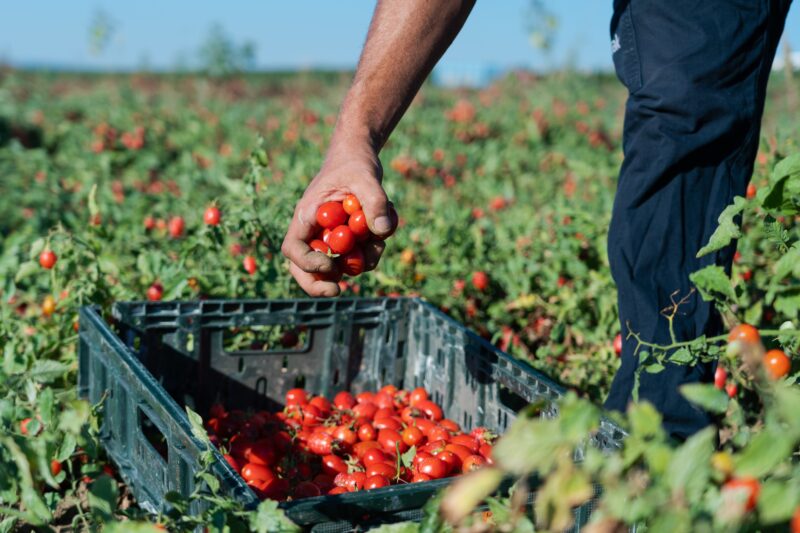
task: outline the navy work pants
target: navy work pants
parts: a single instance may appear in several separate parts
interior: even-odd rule
[[[620,173],[608,243],[611,270],[618,289],[623,338],[629,327],[649,342],[670,343],[668,322],[659,312],[670,305],[672,293],[685,297],[692,288],[688,275],[712,263],[731,271],[734,245],[699,259],[695,256],[716,228],[720,213],[737,195],[744,196],[752,171],[759,141],[760,126],[768,77],[791,0],[617,0],[611,27],[612,51],[617,75],[629,91],[624,122],[623,148],[625,157]],[[665,429],[676,438],[685,438],[712,422],[706,414],[686,401],[677,390],[683,383],[712,381],[715,363],[692,366],[671,365],[658,374],[642,372],[638,399],[651,402],[663,415]],[[694,292],[675,318],[674,329],[678,341],[721,333],[722,323],[714,308]],[[623,412],[630,401],[638,359],[634,354],[634,341],[624,341],[621,367],[614,379],[605,407]]]

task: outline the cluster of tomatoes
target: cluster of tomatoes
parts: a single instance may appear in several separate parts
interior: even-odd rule
[[[301,389],[287,391],[284,411],[274,413],[263,411],[248,415],[241,411],[228,411],[218,404],[212,407],[206,426],[212,442],[223,450],[225,459],[240,474],[259,497],[279,500],[294,499],[380,488],[395,484],[414,483],[458,475],[492,463],[491,455],[495,434],[484,428],[476,428],[470,433],[463,432],[457,423],[443,417],[442,408],[429,399],[424,387],[408,391],[388,385],[375,392],[339,392],[332,401],[320,396],[311,396]]]
[[[773,380],[778,380],[788,375],[791,370],[791,360],[782,349],[769,349],[764,355],[762,362],[763,368],[767,376]],[[737,342],[748,345],[760,345],[761,339],[758,329],[748,324],[741,324],[734,327],[731,331],[728,338],[728,342]],[[725,390],[729,397],[734,398],[738,393],[737,383],[728,380],[728,371],[720,364],[715,371],[714,384],[716,388]]]
[[[316,222],[322,229],[318,235],[308,243],[312,250],[331,256],[335,255],[338,269],[334,273],[316,274],[317,279],[336,282],[340,281],[343,275],[357,276],[365,271],[365,257],[361,246],[369,240],[382,238],[373,234],[369,229],[366,216],[358,199],[350,193],[342,202],[334,201],[325,202],[318,209],[316,215]]]

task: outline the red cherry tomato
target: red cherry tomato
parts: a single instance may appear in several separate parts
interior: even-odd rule
[[[782,350],[776,349],[771,349],[765,355],[763,361],[764,367],[768,376],[773,380],[776,380],[785,377],[789,372],[791,368],[791,361],[787,355]]]
[[[375,394],[373,392],[365,391],[356,395],[356,401],[359,403],[373,403],[374,398]]]
[[[432,430],[437,426],[435,422],[428,420],[424,418],[415,418],[409,425],[413,425],[421,430],[425,436],[429,436],[431,430]],[[437,440],[435,439],[429,439],[432,440]]]
[[[447,474],[451,474],[456,473],[461,471],[462,465],[462,460],[456,455],[452,452],[445,450],[436,455],[435,457],[447,465]]]
[[[309,404],[302,406],[302,422],[304,426],[313,426],[321,423],[323,419],[322,413],[320,409],[313,405]]]
[[[613,347],[616,355],[620,357],[623,347],[623,340],[621,334],[617,334],[613,342]]]
[[[412,466],[418,470],[419,464],[424,460],[428,458],[434,457],[433,455],[426,452],[418,451],[412,460]]]
[[[453,453],[457,455],[462,461],[462,462],[466,460],[466,458],[473,454],[472,450],[462,445],[450,443],[445,445],[444,449]]]
[[[370,403],[359,403],[352,408],[354,415],[360,418],[364,418],[370,420],[372,420],[374,416],[378,409],[374,404]]]
[[[265,440],[254,443],[250,448],[249,459],[252,464],[258,464],[266,466],[273,466],[276,461],[276,454],[270,442]]]
[[[310,241],[309,245],[312,250],[328,255],[330,252],[330,247],[324,241],[317,239]]]
[[[448,419],[444,419],[439,422],[439,425],[447,430],[452,433],[459,433],[461,430],[459,425],[455,421]]]
[[[740,477],[731,479],[724,484],[722,488],[722,493],[734,491],[738,494],[740,493],[745,501],[745,510],[750,511],[754,509],[757,503],[758,498],[760,494],[760,484],[757,479],[750,477]]]
[[[715,369],[714,380],[714,385],[716,388],[721,390],[724,389],[728,374],[726,370],[720,365]]]
[[[486,460],[483,456],[479,455],[470,455],[463,461],[462,470],[463,473],[467,473],[478,469],[487,464]]]
[[[239,472],[240,470],[239,464],[233,456],[229,454],[225,454],[223,457],[235,471]]]
[[[342,205],[344,210],[348,215],[352,215],[357,211],[361,210],[361,205],[359,201],[355,195],[348,194],[346,198],[343,200]]]
[[[334,433],[333,436],[336,440],[343,444],[347,446],[347,449],[358,442],[358,438],[357,433],[353,430],[346,426],[339,426]]]
[[[413,407],[420,403],[420,402],[428,400],[428,394],[426,390],[422,387],[418,387],[413,390],[410,395],[409,400],[409,405]]]
[[[409,446],[418,446],[424,441],[425,437],[420,429],[416,427],[412,426],[408,426],[403,430],[402,435],[403,441]]]
[[[162,299],[164,290],[162,285],[157,282],[151,285],[147,290],[147,299],[150,301],[159,301]]]
[[[443,414],[441,408],[433,402],[429,400],[425,400],[420,402],[415,406],[419,409],[430,419],[435,421],[439,421],[443,418]]]
[[[303,389],[297,388],[288,390],[285,396],[285,402],[287,406],[292,405],[304,405],[309,402],[306,393]]]
[[[401,435],[396,431],[392,429],[384,429],[379,431],[378,436],[378,441],[384,450],[393,454],[399,449],[400,454],[408,450],[408,446],[402,439]]]
[[[351,215],[349,220],[348,225],[356,238],[363,238],[369,235],[370,231],[367,222],[366,216],[363,211],[359,210]]]
[[[355,406],[356,402],[354,398],[350,392],[342,391],[337,393],[334,399],[333,404],[339,409],[344,409],[342,410],[350,409]]]
[[[360,248],[356,247],[342,255],[338,260],[340,267],[344,274],[351,276],[357,276],[364,272],[365,266],[365,258],[363,252]]]
[[[378,418],[376,417],[373,424],[376,429],[380,431],[380,430],[389,429],[400,432],[403,428],[402,424],[395,419],[386,417],[382,418]]]
[[[741,324],[734,327],[730,332],[728,338],[728,342],[739,341],[746,344],[755,344],[760,342],[760,336],[758,329],[748,324]]]
[[[263,465],[248,463],[242,468],[241,475],[247,481],[253,481],[268,482],[275,478],[274,474],[271,469]]]
[[[388,479],[392,479],[396,477],[397,472],[395,466],[390,464],[386,462],[380,462],[369,465],[366,469],[366,474],[368,478],[374,475],[379,475],[387,477]]]
[[[221,213],[218,207],[214,206],[209,206],[206,210],[204,214],[204,222],[208,225],[215,226],[219,224],[221,219]]]
[[[343,494],[349,492],[345,487],[336,486],[328,491],[327,494],[330,495],[334,495]]]
[[[472,274],[471,280],[473,287],[477,290],[482,292],[488,288],[489,284],[489,277],[486,273],[481,271],[477,271]]]
[[[250,255],[246,255],[243,260],[243,267],[248,274],[252,275],[256,273],[257,269],[257,263],[255,258]]]
[[[345,254],[351,251],[355,245],[355,236],[348,226],[343,225],[339,225],[332,230],[327,242],[334,254]]]
[[[322,472],[335,478],[336,474],[347,472],[348,466],[342,458],[334,455],[327,455],[322,458]]]
[[[311,452],[317,455],[327,455],[331,454],[334,441],[334,437],[323,431],[317,431],[308,439],[308,447]]]
[[[433,479],[432,477],[426,474],[420,473],[415,473],[411,479],[411,483],[417,483],[422,482],[429,481]]]
[[[373,464],[385,462],[388,458],[386,454],[380,449],[368,449],[360,458],[365,466],[369,466]]]
[[[477,453],[479,449],[479,444],[476,439],[469,435],[456,435],[450,439],[450,443],[462,445],[467,448],[474,453]]]
[[[439,479],[445,477],[447,470],[447,465],[442,461],[434,457],[421,461],[417,471],[421,474],[424,474],[428,476],[432,479]]]
[[[374,475],[367,478],[363,487],[368,490],[373,489],[379,488],[386,487],[390,485],[389,479],[382,475]]]
[[[377,432],[374,426],[369,423],[365,423],[360,426],[358,430],[358,436],[361,441],[374,441],[377,437]]]
[[[53,477],[57,476],[62,470],[62,463],[56,460],[57,459],[52,459],[50,465],[50,470]]]
[[[322,204],[318,209],[316,215],[317,223],[324,228],[333,228],[345,224],[348,216],[340,202],[330,201]]]
[[[57,255],[52,251],[48,249],[42,251],[39,257],[39,262],[42,267],[47,270],[52,269],[55,265],[57,261]]]
[[[323,416],[327,417],[331,413],[332,409],[332,405],[330,401],[325,398],[321,396],[314,396],[308,403],[317,407],[321,412]]]
[[[358,443],[353,446],[353,451],[358,458],[362,458],[367,451],[371,449],[378,449],[382,450],[382,446],[375,439],[370,441],[362,441]]]
[[[179,216],[175,216],[170,219],[168,223],[168,231],[169,235],[173,238],[178,238],[182,236],[185,228],[185,223],[183,218]]]

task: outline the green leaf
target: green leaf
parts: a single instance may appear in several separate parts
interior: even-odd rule
[[[63,375],[69,371],[71,367],[67,364],[52,360],[40,359],[35,361],[28,373],[28,376],[35,381],[42,383],[50,383]]]
[[[736,295],[731,281],[721,266],[711,265],[689,275],[690,279],[700,292],[705,301],[712,301],[718,298],[722,297],[727,301],[734,303],[737,301]]]
[[[102,533],[163,533],[164,530],[157,527],[153,524],[149,522],[137,522],[126,520],[119,522],[112,522],[105,524],[102,530]]]
[[[282,510],[278,508],[278,502],[273,500],[265,500],[259,504],[256,512],[250,514],[249,524],[251,529],[258,533],[284,532],[288,533],[293,532],[299,532],[300,528],[288,519]]]
[[[419,533],[438,533],[441,529],[444,523],[439,511],[444,492],[439,492],[426,502],[422,509],[423,517],[420,523]]]
[[[673,494],[681,494],[689,501],[695,501],[699,500],[708,482],[711,473],[710,460],[715,448],[715,438],[716,428],[709,427],[692,436],[677,449],[673,455],[665,474]]]
[[[695,357],[688,348],[684,347],[679,349],[672,353],[669,357],[670,362],[678,364],[690,364],[695,362]]]
[[[39,256],[45,247],[46,241],[44,238],[39,238],[32,243],[29,256],[30,262],[38,264],[38,260]]]
[[[634,403],[630,405],[628,415],[630,422],[632,435],[642,438],[647,438],[655,435],[659,433],[661,426],[661,416],[655,408],[650,403],[644,402],[639,403]]]
[[[14,279],[16,283],[18,283],[27,277],[31,275],[40,270],[39,262],[29,261],[21,264],[18,268]]]
[[[411,468],[413,460],[416,455],[417,450],[415,446],[412,446],[409,450],[401,455],[402,465]]]
[[[717,389],[712,385],[708,384],[693,383],[681,386],[680,391],[684,397],[693,403],[712,413],[724,413],[727,409],[729,401],[729,397],[724,391]]]
[[[93,218],[99,214],[99,209],[96,198],[97,196],[97,183],[94,183],[89,193],[88,198],[88,204],[90,217]]]
[[[377,528],[369,529],[370,533],[420,533],[420,525],[412,522],[400,522],[402,523],[386,524]]]
[[[789,481],[772,479],[763,483],[761,487],[761,492],[757,503],[761,522],[766,525],[787,521],[792,517],[795,509],[800,501],[800,491],[796,480]]]
[[[118,494],[117,483],[114,479],[109,476],[104,474],[99,477],[92,482],[89,488],[88,500],[89,506],[93,513],[97,515],[104,520],[110,520],[116,511]]]
[[[218,479],[213,475],[207,472],[203,472],[198,475],[207,485],[211,492],[215,494],[219,492],[220,487],[220,483]]]
[[[41,418],[41,421],[44,426],[51,426],[54,418],[54,393],[52,388],[48,387],[43,389],[39,395],[38,402],[38,411]]]
[[[800,193],[800,154],[794,154],[779,162],[775,167],[771,176],[769,188],[763,192],[759,191],[758,197],[763,207],[768,210],[778,211],[787,214],[793,214],[797,212],[797,198]]]
[[[720,215],[718,219],[719,224],[706,245],[698,251],[696,257],[702,257],[708,254],[721,249],[729,245],[735,239],[739,239],[742,235],[740,229],[737,225],[734,220],[744,209],[747,204],[745,199],[738,196],[734,198],[734,203],[726,207]]]
[[[207,433],[204,427],[202,417],[188,406],[185,407],[191,427],[193,435],[199,440],[210,446],[210,441]]]
[[[664,365],[663,365],[659,363],[652,363],[644,366],[643,370],[648,373],[654,374],[659,373],[665,369]]]
[[[25,519],[34,525],[43,525],[49,522],[52,518],[50,511],[42,500],[34,485],[29,462],[27,457],[14,440],[12,437],[5,437],[0,440],[16,465],[17,469],[17,478],[20,484],[21,491],[21,495],[20,499],[26,511]]]
[[[779,429],[768,428],[753,437],[751,441],[735,461],[737,474],[744,476],[761,477],[772,471],[776,466],[790,457],[793,449],[793,441],[787,433]]]

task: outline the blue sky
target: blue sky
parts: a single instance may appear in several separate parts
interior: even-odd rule
[[[266,68],[353,67],[366,32],[374,2],[365,0],[216,0],[131,0],[123,2],[108,0],[18,0],[6,2],[0,22],[0,60],[17,64],[67,65],[96,68],[136,68],[146,60],[151,67],[168,68],[180,61],[191,61],[211,26],[216,22],[238,41],[250,40],[255,44],[258,66]],[[568,64],[587,69],[611,69],[611,64],[607,33],[612,0],[545,0],[545,6],[557,16],[559,25],[553,50],[548,55],[530,45],[525,23],[529,0],[480,0],[459,37],[443,59],[450,66],[479,63],[505,68],[516,66],[543,68]],[[89,51],[89,26],[98,9],[107,13],[117,26],[113,38],[102,55],[94,56]],[[785,34],[796,49],[800,49],[800,8],[794,6]]]

